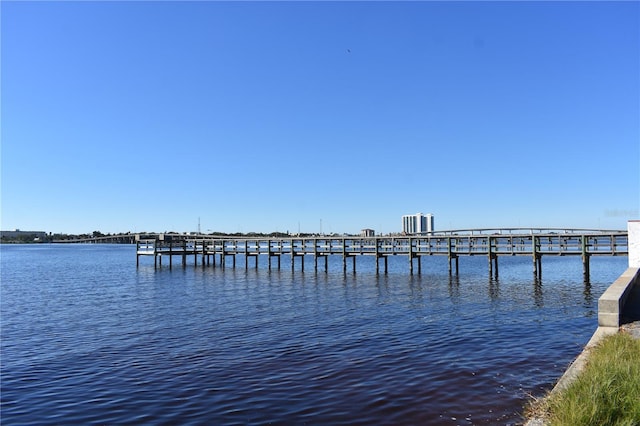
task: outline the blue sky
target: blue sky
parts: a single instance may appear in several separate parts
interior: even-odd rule
[[[57,232],[195,231],[200,220],[202,231],[244,232],[262,231],[323,232],[356,232],[365,227],[384,233],[400,231],[402,214],[434,213],[436,229],[487,227],[582,227],[626,229],[626,221],[640,217],[640,8],[638,2],[83,2],[1,2],[2,227]]]

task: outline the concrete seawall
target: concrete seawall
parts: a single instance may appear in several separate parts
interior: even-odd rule
[[[607,288],[598,301],[598,327],[580,355],[575,359],[558,381],[550,393],[551,394],[564,390],[576,379],[586,366],[590,352],[601,340],[607,336],[617,333],[622,329],[636,338],[640,338],[640,220],[628,221],[629,255],[629,267]],[[546,424],[542,418],[531,418],[524,425],[529,426],[542,426]]]
[[[605,337],[617,333],[622,325],[640,321],[640,316],[637,316],[640,311],[640,268],[629,268],[603,293],[598,302],[598,327],[582,352],[563,374],[551,392],[553,393],[566,388],[575,379],[585,366],[591,349]]]
[[[620,332],[621,326],[625,325],[625,330],[636,336],[640,336],[640,220],[628,221],[629,267],[608,287],[598,300],[598,327],[583,351],[562,376],[551,392],[556,392],[565,388],[574,380],[585,365],[591,348],[601,341],[604,337]]]
[[[628,313],[633,311],[633,306],[629,303],[630,297],[634,293],[634,289],[637,285],[640,268],[629,267],[602,295],[598,301],[598,327],[612,327],[617,329],[623,323],[632,320],[637,320],[634,318],[628,318]]]

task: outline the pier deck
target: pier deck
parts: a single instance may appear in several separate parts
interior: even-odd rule
[[[615,256],[628,254],[628,242],[627,231],[591,231],[590,232],[534,233],[449,234],[413,236],[365,237],[336,237],[244,238],[171,235],[157,235],[153,238],[137,237],[137,265],[141,256],[153,256],[155,266],[162,265],[162,258],[168,258],[171,268],[174,256],[181,256],[183,266],[191,256],[197,266],[199,257],[203,266],[218,263],[224,268],[229,257],[236,267],[236,256],[243,255],[247,268],[250,258],[254,257],[257,268],[259,256],[265,256],[271,269],[272,258],[277,259],[277,265],[280,269],[282,255],[289,258],[294,270],[296,257],[314,256],[314,270],[318,270],[318,260],[323,259],[326,272],[328,256],[342,256],[343,270],[347,270],[347,259],[351,259],[355,272],[357,256],[376,256],[376,272],[380,272],[380,262],[384,262],[384,271],[387,272],[387,257],[392,256],[407,256],[410,274],[414,272],[414,260],[417,259],[418,273],[422,272],[420,258],[424,256],[447,256],[449,260],[449,272],[458,271],[458,258],[462,256],[487,256],[490,275],[498,276],[498,258],[502,256],[528,256],[532,258],[534,275],[541,276],[541,260],[543,256],[582,256],[585,276],[589,275],[589,260],[591,256]],[[303,271],[305,262],[300,262]]]

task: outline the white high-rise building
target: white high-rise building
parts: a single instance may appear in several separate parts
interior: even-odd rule
[[[406,215],[402,216],[402,229],[403,233],[408,234],[414,234],[419,231],[417,230],[422,228],[422,214],[418,214],[414,215]]]
[[[426,215],[427,227],[427,232],[430,233],[434,231],[435,230],[434,225],[434,215],[430,213]]]
[[[414,215],[406,215],[402,216],[402,227],[403,233],[408,234],[420,234],[429,233],[434,231],[434,218],[433,214],[429,214],[425,215],[422,213],[418,213]]]

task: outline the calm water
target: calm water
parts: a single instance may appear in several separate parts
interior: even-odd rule
[[[308,258],[306,272],[291,272],[288,258],[283,258],[283,269],[268,271],[263,257],[259,269],[244,269],[244,260],[239,257],[237,270],[195,266],[154,269],[152,259],[143,259],[140,269],[135,268],[135,247],[110,245],[7,245],[1,247],[1,415],[3,424],[380,424],[517,424],[528,394],[539,395],[552,386],[597,327],[597,298],[626,267],[628,258],[592,258],[590,285],[583,283],[580,258],[543,258],[543,281],[534,283],[530,258],[500,258],[500,280],[489,280],[486,257],[460,258],[460,276],[449,278],[446,258],[434,257],[423,260],[422,275],[408,276],[408,260],[401,256],[390,260],[389,274],[376,277],[374,258],[359,259],[357,274],[343,273],[341,257],[330,260],[330,272],[313,273],[313,258]]]

